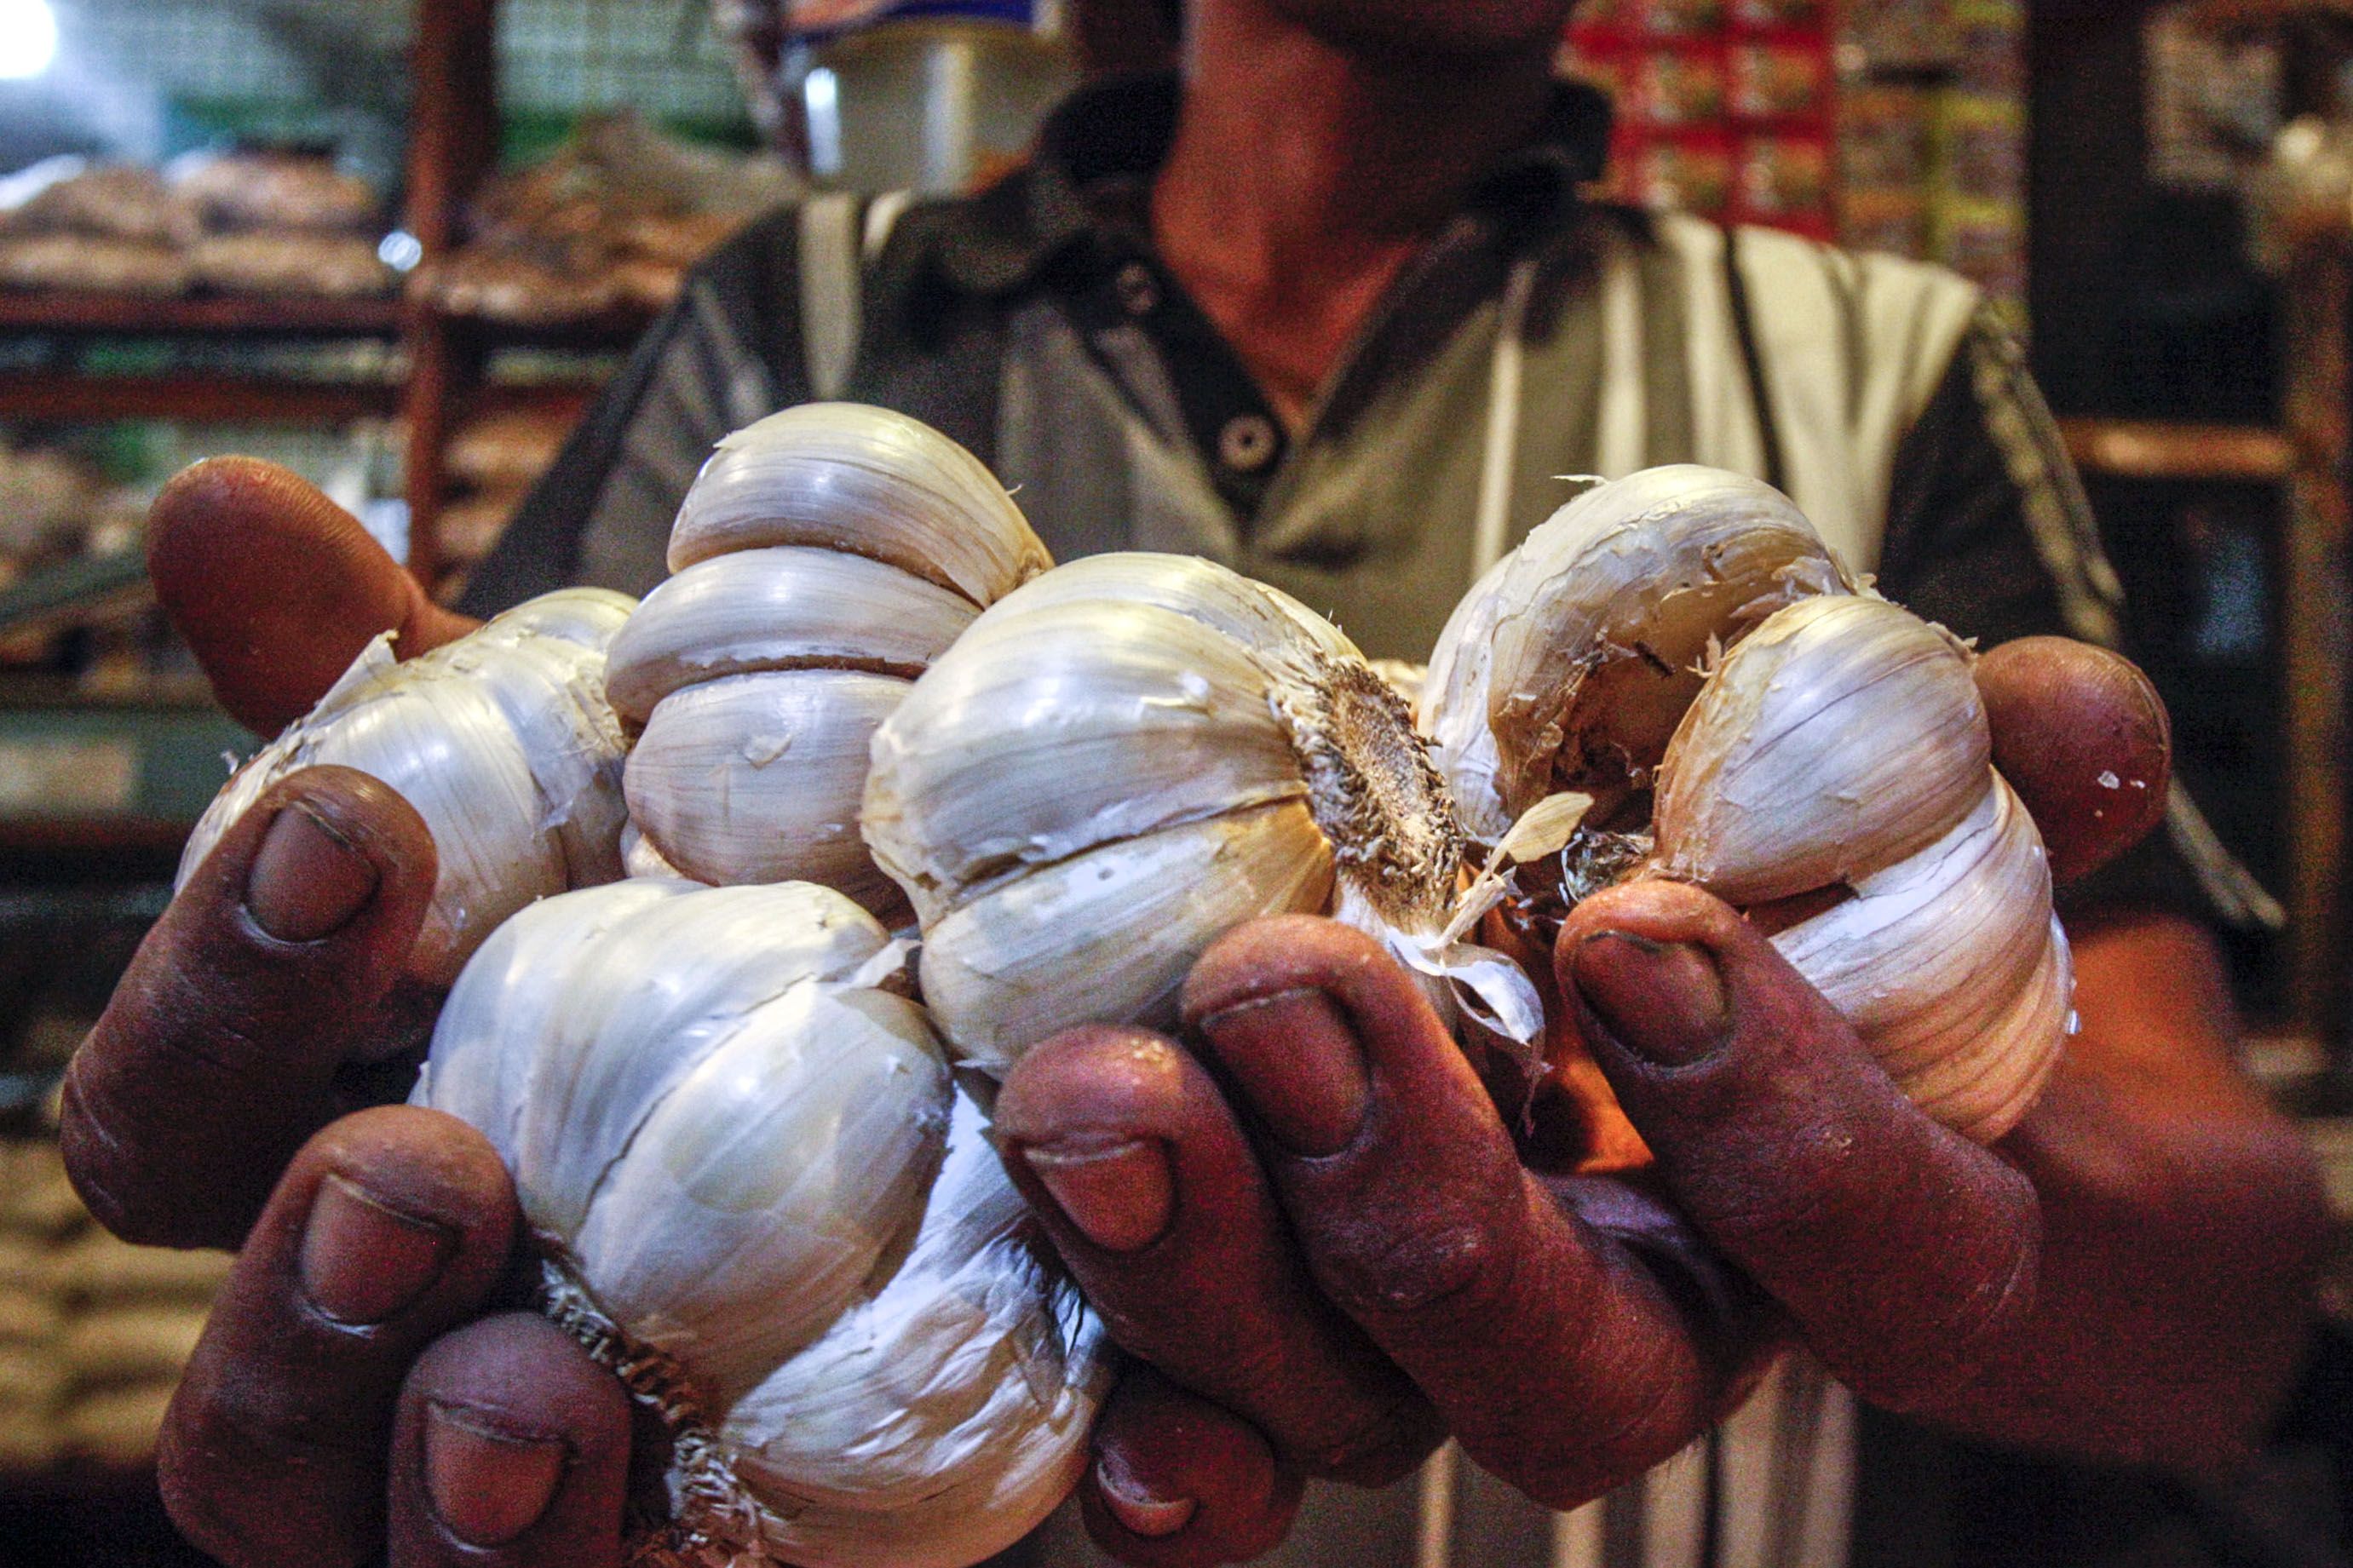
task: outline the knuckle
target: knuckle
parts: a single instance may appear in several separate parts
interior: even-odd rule
[[[1352,1317],[1382,1319],[1448,1319],[1474,1314],[1493,1293],[1499,1274],[1504,1273],[1509,1248],[1495,1226],[1477,1216],[1412,1224],[1398,1228],[1350,1226],[1350,1234],[1325,1254],[1323,1284],[1336,1306]]]

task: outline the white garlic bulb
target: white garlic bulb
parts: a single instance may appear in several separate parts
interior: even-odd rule
[[[1685,466],[1651,471],[1588,491],[1540,528],[1459,606],[1434,656],[1421,717],[1476,838],[1495,846],[1569,792],[1592,797],[1583,839],[1569,842],[1556,894],[1573,900],[1596,883],[1651,875],[1690,881],[1746,907],[1810,894],[1830,905],[1773,940],[1840,1010],[1898,1083],[1940,1121],[1989,1142],[2024,1115],[2072,1026],[2072,977],[2040,835],[1990,763],[1990,737],[1966,644],[1852,583],[1786,497],[1756,480]]]
[[[418,812],[432,835],[440,861],[435,895],[409,968],[416,977],[438,988],[450,984],[468,958],[501,921],[536,899],[619,879],[623,737],[604,696],[606,650],[635,602],[605,590],[574,589],[544,595],[501,615],[469,636],[403,663],[394,660],[388,634],[375,640],[307,716],[289,728],[238,772],[196,825],[180,864],[183,882],[251,803],[280,778],[305,767],[334,763],[374,775],[396,790]]]
[[[857,832],[871,735],[925,668],[987,606],[1050,563],[1008,493],[975,458],[944,436],[903,416],[860,405],[828,404],[794,407],[726,437],[689,491],[675,524],[668,558],[676,575],[654,590],[615,644],[607,677],[611,702],[637,734],[626,769],[629,814],[655,856],[693,879],[722,885],[807,879],[842,889],[877,911],[895,904],[895,889],[875,869]]]
[[[642,878],[542,902],[512,920],[482,948],[451,993],[414,1099],[480,1128],[512,1170],[524,1215],[545,1256],[546,1309],[670,1425],[670,1521],[638,1547],[642,1563],[761,1563],[773,1552],[810,1568],[965,1564],[1027,1533],[1073,1485],[1106,1373],[1099,1329],[1031,1243],[1015,1194],[967,1107],[950,1128],[956,1091],[923,1011],[893,990],[905,955],[874,920],[838,892],[805,884],[718,889]]]
[[[1187,969],[1220,933],[1255,915],[1330,911],[1385,935],[1428,971],[1464,968],[1503,991],[1526,983],[1502,962],[1459,963],[1440,939],[1453,908],[1460,841],[1443,790],[1399,699],[1336,629],[1287,596],[1203,560],[1148,553],[1098,556],[1049,573],[983,615],[875,734],[864,827],[878,861],[906,890],[922,922],[924,998],[951,1043],[979,1069],[999,1075],[1028,1047],[1069,1026],[1113,1020],[1168,1024]]]

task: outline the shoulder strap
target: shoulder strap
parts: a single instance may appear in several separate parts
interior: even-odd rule
[[[830,401],[844,395],[856,367],[863,324],[865,272],[883,252],[897,224],[915,200],[913,191],[886,193],[869,201],[853,193],[824,193],[807,198],[799,208],[798,271],[804,366],[813,396]]]

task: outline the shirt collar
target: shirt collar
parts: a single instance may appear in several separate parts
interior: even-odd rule
[[[1079,89],[1047,119],[1032,158],[1023,168],[964,204],[968,220],[947,227],[940,236],[935,258],[947,281],[974,295],[1001,295],[1024,286],[1061,256],[1097,249],[1104,223],[1089,195],[1107,185],[1144,182],[1159,167],[1174,140],[1182,89],[1174,73],[1108,79]],[[1493,171],[1477,199],[1498,211],[1522,216],[1546,212],[1574,199],[1578,187],[1600,178],[1605,165],[1612,114],[1607,97],[1583,83],[1562,82],[1535,137]]]

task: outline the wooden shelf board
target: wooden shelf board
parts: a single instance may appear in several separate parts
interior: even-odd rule
[[[105,293],[0,291],[0,331],[74,335],[392,338],[400,330],[403,307],[398,300],[341,300],[230,297],[154,299]]]
[[[0,408],[15,418],[37,421],[79,422],[133,418],[306,423],[339,423],[395,413],[400,389],[390,384],[340,384],[239,378],[230,374],[179,373],[157,376],[96,375],[68,373],[15,372],[0,374]]]
[[[2260,426],[2179,424],[2147,421],[2073,418],[2059,421],[2072,458],[2084,472],[2103,477],[2149,479],[2278,482],[2291,476],[2295,467],[2295,447],[2284,431]]]

